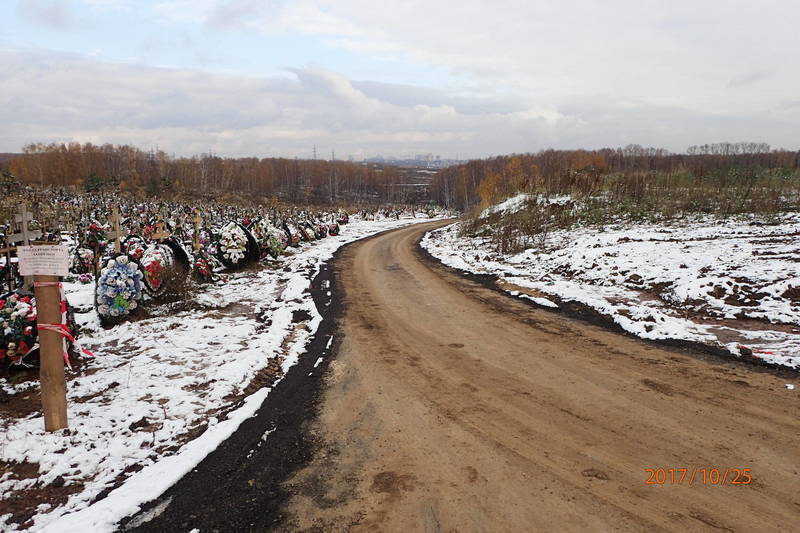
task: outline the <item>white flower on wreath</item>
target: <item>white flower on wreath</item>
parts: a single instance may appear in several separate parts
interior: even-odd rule
[[[247,242],[247,238],[243,231],[236,224],[230,224],[222,230],[220,238],[220,249],[224,256],[234,263],[244,258],[246,252]]]

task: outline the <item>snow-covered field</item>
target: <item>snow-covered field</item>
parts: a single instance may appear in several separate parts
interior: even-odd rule
[[[530,248],[518,254],[503,255],[495,252],[496,246],[489,237],[464,238],[458,235],[459,223],[426,234],[422,244],[431,254],[449,266],[469,272],[499,275],[500,285],[516,296],[528,298],[545,307],[557,307],[565,302],[579,302],[610,318],[626,331],[646,339],[675,339],[699,342],[726,349],[734,356],[752,358],[792,368],[800,368],[800,214],[787,214],[777,223],[766,224],[756,219],[721,220],[709,218],[658,225],[623,224],[601,228],[585,228],[554,232],[548,236],[544,249]],[[489,212],[518,209],[521,202],[511,199]]]
[[[199,288],[187,303],[150,306],[149,315],[103,330],[92,307],[93,285],[66,284],[67,298],[77,311],[77,319],[82,328],[81,343],[96,354],[96,359],[86,362],[77,374],[68,375],[69,430],[46,434],[38,405],[38,381],[12,385],[0,379],[0,385],[14,403],[30,394],[31,410],[26,416],[0,418],[0,463],[7,467],[0,478],[0,493],[4,501],[47,501],[54,487],[64,492],[59,505],[40,504],[29,520],[7,514],[0,516],[0,530],[93,531],[111,530],[119,519],[137,511],[140,504],[159,495],[199,462],[238,427],[243,420],[253,415],[274,384],[297,360],[322,320],[307,289],[320,267],[342,245],[385,230],[428,220],[407,218],[370,221],[355,220],[342,227],[341,236],[325,238],[259,268],[232,274],[227,282]],[[90,503],[124,481],[120,486],[89,507]]]

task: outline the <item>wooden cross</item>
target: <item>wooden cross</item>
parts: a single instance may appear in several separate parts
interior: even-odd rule
[[[194,227],[193,240],[193,248],[195,253],[198,253],[200,250],[200,228],[202,224],[202,218],[200,214],[199,210],[195,210],[193,220]]]
[[[112,210],[112,216],[111,218],[113,230],[107,234],[108,239],[113,240],[115,252],[119,254],[121,250],[121,241],[123,237],[127,235],[128,232],[120,229],[120,217],[118,208],[114,207]]]
[[[66,212],[65,229],[69,234],[73,234],[75,233],[74,229],[74,225],[73,214],[71,210]]]
[[[49,223],[50,223],[49,218],[49,211],[45,208],[41,208],[38,212],[38,216],[37,218],[44,232],[46,233],[45,229],[46,230],[50,228]]]
[[[163,216],[159,215],[158,220],[156,224],[156,229],[151,236],[154,240],[160,241],[166,238],[170,237],[171,233],[165,230]]]
[[[14,217],[14,221],[19,224],[19,232],[11,235],[7,237],[7,242],[11,245],[22,242],[24,246],[28,246],[35,240],[42,236],[42,230],[29,230],[29,224],[33,219],[32,214],[27,210],[27,206],[23,204],[19,206],[19,212]],[[24,277],[24,285],[27,290],[32,284],[33,280],[31,276]]]
[[[43,227],[54,234],[59,234],[58,213],[56,209],[48,206],[42,210]]]
[[[31,241],[40,238],[42,234],[41,230],[35,230],[31,231],[29,228],[29,223],[34,220],[31,214],[25,205],[20,205],[18,214],[15,215],[14,219],[20,226],[19,233],[8,236],[7,240],[9,244],[21,242],[26,246],[29,246]]]

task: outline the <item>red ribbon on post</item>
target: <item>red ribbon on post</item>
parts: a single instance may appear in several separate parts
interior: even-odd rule
[[[67,322],[67,303],[65,295],[63,291],[63,284],[60,282],[52,282],[34,281],[34,287],[45,287],[58,286],[61,300],[60,303],[61,317],[62,323],[58,324],[37,323],[37,330],[41,331],[44,330],[56,332],[65,338],[70,340],[76,348],[86,355],[92,357],[96,357],[93,353],[80,345],[69,329]],[[67,351],[63,350],[63,355],[65,363],[68,368],[72,369]]]
[[[40,355],[40,369],[39,367],[42,407],[46,431],[55,431],[68,427],[66,388],[63,357],[65,346],[64,339],[60,333],[40,326],[65,321],[62,317],[60,302],[60,291],[55,287],[60,287],[58,277],[54,275],[34,275],[34,285],[36,294],[37,314],[37,329],[41,330],[39,335]]]

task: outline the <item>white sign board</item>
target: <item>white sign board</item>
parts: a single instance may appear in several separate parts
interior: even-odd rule
[[[42,245],[40,246],[23,246],[17,247],[17,252],[19,260],[19,271],[21,276],[39,275],[62,276],[68,275],[69,261],[69,255],[68,248],[64,246],[54,245]]]

